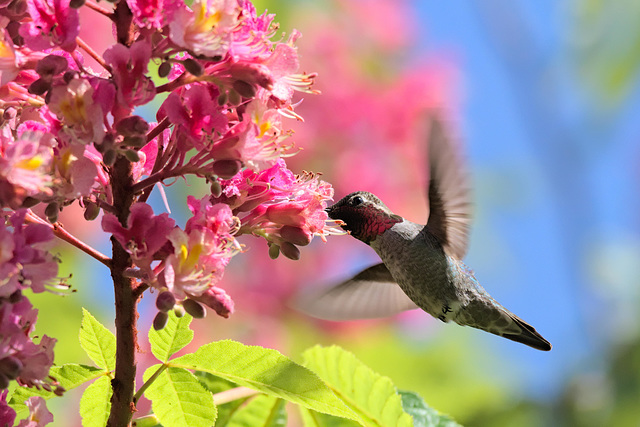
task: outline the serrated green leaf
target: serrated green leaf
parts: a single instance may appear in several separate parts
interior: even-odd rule
[[[412,426],[412,419],[410,415],[404,412],[400,397],[390,379],[374,372],[360,361],[351,353],[336,346],[328,347],[315,346],[303,353],[305,365],[318,374],[329,386],[354,412],[358,414],[367,426],[389,426],[407,427]]]
[[[176,317],[172,309],[169,313],[169,318],[165,327],[157,332],[153,327],[149,332],[149,340],[152,352],[156,358],[165,363],[174,354],[186,346],[192,341],[194,334],[189,327],[192,320],[191,316],[187,314],[181,317]]]
[[[82,418],[82,423],[83,427],[101,427],[106,425],[111,407],[110,399],[112,394],[111,382],[109,377],[103,376],[89,385],[83,394],[80,401],[80,414]]]
[[[226,425],[226,427],[282,427],[286,426],[287,420],[287,414],[285,410],[285,400],[267,395],[260,395],[250,400],[248,404],[235,411]]]
[[[209,427],[215,423],[217,412],[213,400],[212,394],[204,388],[192,373],[182,368],[169,367],[160,374],[145,392],[145,396],[152,401],[153,412],[164,426]],[[145,382],[158,370],[161,365],[155,365],[146,370],[143,377]]]
[[[413,417],[414,427],[460,427],[460,424],[457,423],[448,416],[441,414],[434,409],[428,406],[421,396],[414,392],[408,391],[398,391],[401,397],[403,409]]]
[[[226,379],[240,385],[325,413],[358,420],[357,416],[339,399],[332,392],[317,375],[306,368],[297,364],[277,351],[256,346],[249,346],[230,340],[225,340],[204,345],[195,352],[170,361],[170,365],[187,369],[207,372]]]
[[[109,371],[115,370],[116,337],[110,331],[93,317],[87,310],[83,308],[83,317],[79,337],[81,346],[90,358],[96,365]]]
[[[49,375],[56,379],[60,385],[66,390],[70,390],[105,374],[104,370],[89,366],[76,364],[67,364],[59,366],[55,366],[50,369]],[[22,387],[17,387],[9,400],[9,405],[19,413],[26,409],[24,401],[33,396],[40,396],[48,400],[56,395],[52,392],[41,389]]]

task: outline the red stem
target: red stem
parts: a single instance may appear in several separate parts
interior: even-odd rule
[[[30,211],[28,211],[26,220],[30,222],[36,222],[47,226],[52,229],[55,236],[76,247],[100,262],[109,268],[111,267],[111,259],[85,243],[68,232],[60,222],[58,222],[51,224],[47,222]]]

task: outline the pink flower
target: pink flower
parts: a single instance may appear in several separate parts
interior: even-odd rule
[[[16,417],[16,413],[8,404],[6,400],[9,389],[5,389],[0,392],[0,426],[13,426]]]
[[[20,421],[17,427],[41,427],[53,422],[54,418],[52,413],[47,410],[45,399],[39,396],[32,396],[25,402],[29,410],[29,415],[27,419]]]
[[[216,100],[219,94],[217,87],[213,85],[199,85],[192,86],[181,95],[174,92],[169,95],[159,110],[159,119],[166,117],[179,128],[179,132],[190,141],[182,148],[185,152],[194,147],[200,150],[213,148],[211,143],[217,134],[226,133],[228,120],[221,112]]]
[[[154,258],[154,254],[162,248],[167,242],[168,236],[175,226],[175,221],[169,217],[167,213],[158,215],[154,215],[151,206],[145,203],[135,203],[130,210],[130,214],[127,220],[127,228],[123,227],[115,216],[111,214],[104,214],[102,221],[102,227],[105,232],[112,233],[125,250],[130,253],[138,266],[142,268],[149,268],[150,265]]]
[[[71,0],[26,0],[29,13],[33,21],[23,24],[20,28],[20,34],[25,40],[26,45],[33,50],[39,51],[51,48],[59,48],[69,52],[75,51],[76,45],[76,38],[79,33],[79,22],[78,11],[69,6]]]
[[[17,52],[7,31],[3,28],[0,35],[0,87],[15,79],[20,71],[20,59],[21,55]]]
[[[275,14],[264,13],[258,17],[254,6],[250,1],[244,1],[243,6],[241,24],[234,29],[232,40],[232,44],[230,50],[232,57],[236,60],[252,60],[269,56],[272,44],[269,40],[274,34],[277,27],[272,25]]]
[[[176,227],[170,234],[169,238],[175,251],[165,259],[164,269],[158,276],[158,286],[166,288],[173,293],[177,300],[182,300],[189,297],[199,297],[220,280],[223,274],[226,265],[236,249],[221,241],[214,233],[207,229],[193,229],[188,233]]]
[[[62,202],[75,199],[79,197],[89,195],[96,181],[98,174],[99,163],[101,158],[95,158],[90,155],[92,151],[96,154],[92,146],[75,145],[71,145],[58,150],[55,160],[55,193],[58,199]]]
[[[37,316],[37,312],[26,297],[18,296],[18,301],[12,304],[11,299],[4,299],[0,304],[0,380],[15,379],[22,385],[40,387],[44,386],[50,388],[50,383],[48,377],[49,370],[53,363],[53,350],[56,340],[45,335],[41,339],[39,344],[35,344],[30,336],[34,329]]]
[[[153,29],[151,28],[161,29],[163,26],[172,21],[172,14],[178,7],[178,2],[170,0],[126,0],[134,16],[134,21],[139,27]]]
[[[104,112],[99,102],[94,101],[94,89],[88,80],[81,78],[74,78],[67,84],[60,82],[54,85],[51,90],[48,106],[61,122],[62,128],[58,134],[70,143],[82,144],[101,143],[105,135],[104,124]]]
[[[240,8],[237,0],[197,0],[192,3],[191,9],[186,7],[176,10],[173,19],[169,24],[171,40],[177,45],[191,51],[197,55],[202,55],[208,57],[224,57],[229,49],[231,41],[231,29],[237,25]]]
[[[115,84],[117,88],[117,100],[116,107],[123,112],[116,114],[118,118],[125,117],[135,106],[145,104],[155,97],[155,87],[151,79],[147,74],[147,66],[151,57],[151,46],[149,42],[145,41],[137,41],[131,47],[127,47],[121,44],[115,44],[105,51],[104,56],[105,61],[112,66]]]
[[[51,171],[53,159],[53,147],[55,143],[51,134],[38,131],[24,131],[19,133],[18,137],[14,138],[8,126],[4,126],[0,131],[0,205],[18,208],[26,197],[50,196],[52,192],[50,187],[52,183]]]
[[[13,231],[3,223],[0,223],[0,240],[3,244],[0,250],[0,297],[8,297],[17,291],[29,287],[35,292],[42,292],[50,288],[61,289],[67,287],[62,285],[57,277],[58,269],[58,263],[50,251],[53,241],[53,233],[47,226],[40,224],[32,224],[24,225],[25,210],[19,210],[9,218]]]

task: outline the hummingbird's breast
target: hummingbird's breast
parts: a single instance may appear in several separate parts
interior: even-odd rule
[[[433,316],[439,318],[444,321],[448,321],[460,305],[459,294],[456,290],[455,281],[452,275],[453,260],[445,254],[441,246],[433,235],[427,232],[422,225],[406,220],[395,225],[369,244],[378,254],[404,292],[421,308]]]

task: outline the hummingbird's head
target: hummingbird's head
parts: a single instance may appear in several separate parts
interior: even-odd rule
[[[403,218],[392,213],[390,209],[377,197],[369,192],[360,191],[349,194],[330,207],[326,209],[328,215],[331,219],[340,220],[344,223],[342,227],[356,238],[368,244],[382,234],[396,223],[403,221]]]

